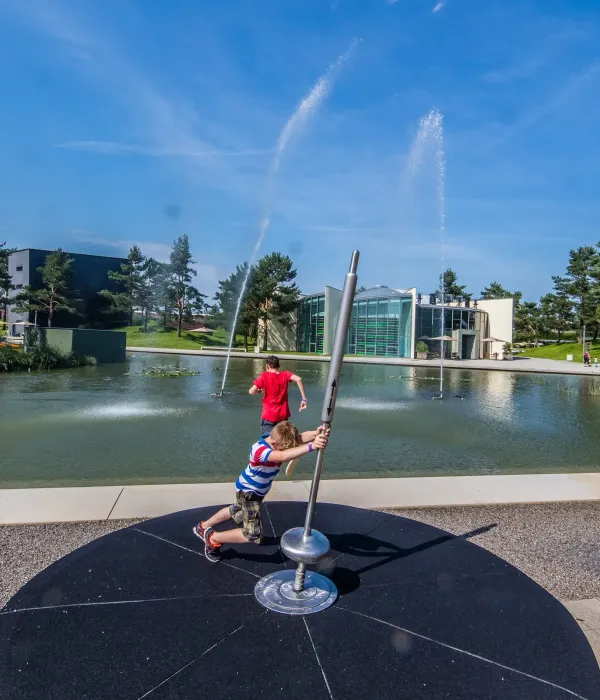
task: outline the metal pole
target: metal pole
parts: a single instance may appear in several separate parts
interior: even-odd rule
[[[341,304],[335,335],[328,376],[326,393],[324,399],[321,416],[321,424],[325,429],[331,425],[335,408],[341,369],[357,282],[357,269],[360,254],[358,250],[353,250],[350,267],[345,279]],[[323,464],[324,452],[319,450],[317,457],[308,503],[304,531],[304,537],[310,537],[311,529]]]
[[[340,374],[357,282],[357,270],[359,258],[359,250],[353,250],[349,271],[346,275],[332,352],[327,383],[327,387],[323,403],[321,418],[321,426],[326,430],[331,424],[335,408]],[[324,458],[324,451],[318,451],[315,468],[309,496],[305,521],[303,539],[306,540],[311,536],[312,524],[317,498]],[[294,585],[294,591],[299,592],[304,589],[304,581],[307,564],[300,562],[297,567]]]
[[[319,563],[331,548],[327,537],[312,527],[324,457],[324,451],[318,451],[313,479],[309,496],[304,527],[295,527],[283,533],[280,543],[281,552],[298,564],[296,571],[288,569],[270,574],[260,579],[255,585],[255,596],[260,604],[273,611],[293,615],[306,615],[324,610],[335,602],[338,594],[334,582],[316,571],[307,571],[307,565]],[[327,385],[321,417],[321,426],[327,428],[331,426],[336,403],[339,380],[357,282],[357,270],[359,253],[356,249],[352,254],[350,269],[346,276],[331,357]]]
[[[584,360],[584,358],[586,350],[586,326],[584,323],[583,328],[583,333],[582,360]]]

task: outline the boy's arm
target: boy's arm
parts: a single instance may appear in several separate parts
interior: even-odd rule
[[[255,379],[255,380],[249,390],[249,394],[252,395],[259,393],[262,393],[263,389],[263,382],[262,375]]]
[[[306,444],[285,450],[273,450],[268,454],[267,463],[274,462],[283,462],[297,459],[305,455],[314,450],[326,449],[328,438],[323,432],[312,431],[315,436],[313,440]]]
[[[300,434],[301,439],[303,444],[306,444],[315,440],[316,436],[322,433],[324,433],[328,439],[331,431],[329,427],[325,429],[323,426],[318,426],[320,427],[313,431],[306,431]]]
[[[301,377],[293,373],[289,379],[297,384],[301,394],[302,399],[301,400],[300,411],[304,410],[307,406],[307,400],[303,381]]]
[[[262,389],[259,389],[257,385],[256,387],[256,384],[253,384],[249,390],[249,394],[252,395],[259,393],[258,394],[262,393]]]

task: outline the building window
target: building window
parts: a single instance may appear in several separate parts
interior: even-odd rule
[[[297,330],[297,351],[323,354],[324,334],[325,308],[325,298],[323,294],[318,296],[308,297],[299,302],[297,315],[298,319]]]
[[[23,270],[23,266],[21,265],[22,266],[17,266],[16,269],[17,272],[22,272]]]
[[[18,284],[14,287],[18,290],[23,288],[23,285],[22,284]]]
[[[376,356],[409,357],[411,350],[411,327],[412,297],[384,297],[377,299],[355,299],[353,306],[350,327],[348,333],[347,350],[349,354]]]

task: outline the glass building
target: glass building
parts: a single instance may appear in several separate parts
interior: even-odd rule
[[[427,344],[429,352],[440,356],[442,342],[430,339],[444,335],[452,337],[453,341],[445,341],[445,356],[449,357],[456,356],[461,359],[476,359],[480,357],[480,339],[489,335],[487,327],[488,314],[484,311],[473,308],[440,306],[419,304],[416,308],[416,322],[415,326],[416,340],[421,340]],[[442,329],[442,311],[444,315],[444,321]]]
[[[379,285],[356,295],[353,305],[346,350],[348,354],[371,356],[404,357],[412,357],[412,313],[414,296],[411,292],[398,290]]]
[[[325,297],[324,293],[305,297],[299,303],[297,309],[297,332],[296,349],[300,352],[306,352],[323,354],[324,350],[325,318]]]

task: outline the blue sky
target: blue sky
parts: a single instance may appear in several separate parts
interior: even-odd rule
[[[271,225],[260,253],[288,252],[297,264],[301,288],[307,292],[341,284],[353,246],[361,249],[360,283],[416,286],[425,293],[436,287],[440,266],[434,178],[408,190],[403,185],[404,165],[420,119],[432,106],[442,110],[445,119],[447,223],[445,260],[476,295],[492,278],[535,299],[551,288],[550,275],[563,273],[569,248],[600,240],[600,7],[597,0],[517,0],[503,3],[477,0],[189,0],[0,0],[0,164],[0,239],[20,247],[63,247],[71,251],[121,255],[135,241],[149,254],[164,258],[175,235],[188,233],[198,264],[198,288],[213,294],[217,281],[250,255],[264,211],[266,178],[280,131],[320,75],[359,37],[363,41],[341,70],[325,101],[283,154],[273,193]]]

